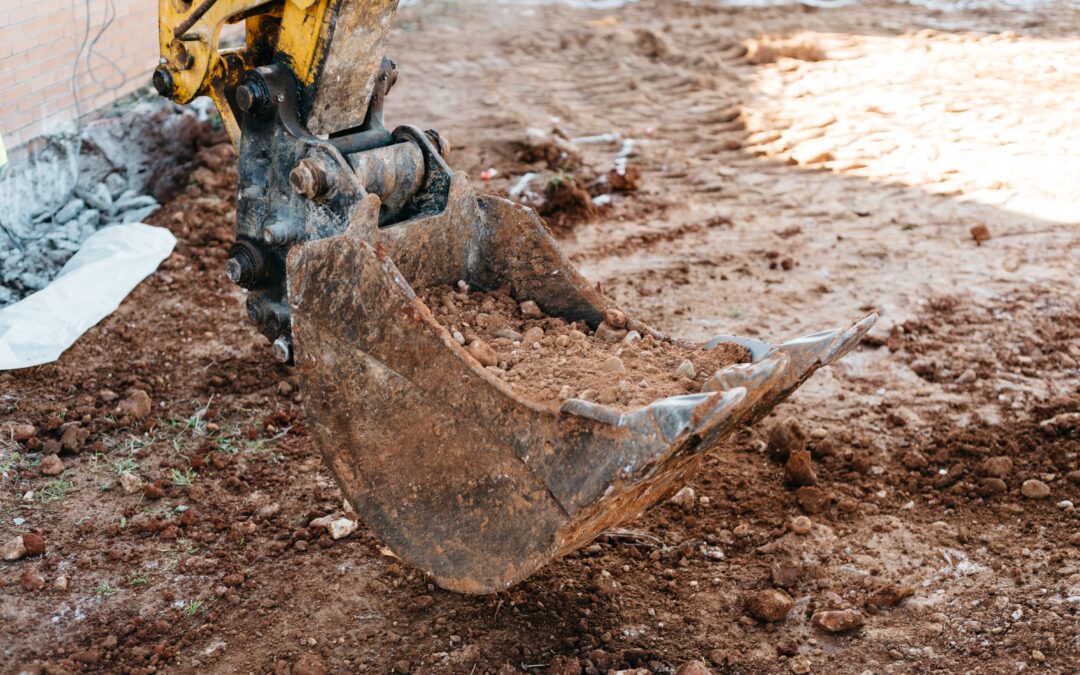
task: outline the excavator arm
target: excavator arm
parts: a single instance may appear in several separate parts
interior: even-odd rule
[[[764,416],[811,375],[855,346],[875,317],[776,346],[746,338],[719,336],[699,348],[735,343],[751,360],[712,373],[700,392],[663,398],[624,412],[580,397],[545,405],[524,396],[483,365],[416,295],[423,288],[458,285],[482,289],[503,289],[519,302],[532,301],[545,315],[598,330],[607,316],[626,315],[572,267],[545,225],[533,211],[496,196],[476,196],[465,173],[451,171],[445,159],[450,146],[437,132],[412,126],[384,127],[382,107],[397,76],[395,63],[382,55],[397,0],[160,0],[161,63],[153,76],[158,92],[182,103],[204,95],[213,98],[240,153],[236,239],[225,268],[229,278],[247,291],[247,315],[272,344],[275,357],[298,368],[308,421],[327,465],[365,524],[398,555],[431,575],[442,587],[474,594],[501,590],[679,490],[705,455],[736,431]],[[247,40],[242,48],[220,49],[222,29],[243,20]],[[671,346],[676,343],[631,316],[625,324]]]

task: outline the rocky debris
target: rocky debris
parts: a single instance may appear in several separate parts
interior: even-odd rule
[[[560,655],[553,658],[546,672],[549,675],[580,675],[582,669],[578,659],[571,656]]]
[[[476,339],[469,343],[467,350],[471,356],[477,360],[482,366],[497,366],[499,361],[497,353],[485,341]]]
[[[62,460],[56,455],[46,455],[41,461],[39,465],[39,469],[43,476],[52,476],[60,474],[65,470],[65,466]]]
[[[119,403],[115,410],[117,414],[123,416],[128,416],[137,420],[142,419],[149,415],[151,411],[152,403],[150,397],[147,392],[141,389],[133,389],[125,399]]]
[[[1028,479],[1021,485],[1021,494],[1028,499],[1043,499],[1049,496],[1051,491],[1048,485],[1042,481],[1037,479]]]
[[[692,660],[680,666],[676,671],[675,675],[712,675],[712,671],[705,662],[698,660]]]
[[[1080,486],[1080,470],[1074,470],[1069,472],[1066,476],[1067,480],[1074,485]]]
[[[985,476],[1003,479],[1009,478],[1013,470],[1013,462],[1011,458],[1007,456],[996,456],[989,458],[982,462],[978,469],[979,473]]]
[[[861,627],[864,623],[864,617],[860,611],[852,609],[828,610],[814,612],[811,618],[811,623],[816,627],[826,632],[837,633],[849,631]]]
[[[798,516],[791,521],[791,530],[797,534],[804,535],[809,533],[812,529],[812,522],[807,516]]]
[[[621,373],[625,373],[626,369],[621,359],[616,356],[611,356],[600,364],[599,369],[604,372]]]
[[[142,480],[136,475],[130,472],[125,472],[119,476],[119,483],[124,494],[129,495],[137,493],[143,490],[144,485]]]
[[[795,418],[791,417],[775,424],[769,429],[767,446],[770,456],[777,461],[786,462],[793,451],[806,450],[807,440],[807,435]]]
[[[692,362],[688,360],[683,360],[675,371],[675,376],[678,378],[687,378],[693,380],[696,376],[696,370]]]
[[[782,588],[791,588],[795,586],[802,574],[802,567],[800,563],[791,559],[775,560],[770,566],[770,579],[773,585]],[[805,516],[801,516],[796,519],[800,518],[805,518]],[[806,519],[808,524],[810,519]]]
[[[608,596],[615,595],[619,589],[619,584],[612,574],[606,570],[601,570],[593,579],[593,585],[597,593]]]
[[[431,608],[435,603],[434,598],[430,595],[422,595],[413,599],[408,605],[409,611],[419,612]]]
[[[6,561],[15,561],[21,559],[27,552],[22,535],[17,535],[7,541],[0,550],[0,556]]]
[[[1008,491],[1008,487],[1003,479],[992,477],[985,477],[980,480],[977,491],[980,496],[987,497],[1004,494]]]
[[[768,589],[751,593],[745,598],[746,608],[750,615],[759,620],[772,623],[783,620],[794,606],[794,601],[786,592],[776,589]]]
[[[929,465],[929,461],[922,453],[917,450],[909,450],[904,456],[901,461],[905,468],[915,471],[924,469]]]
[[[791,485],[800,486],[811,486],[817,484],[817,477],[812,465],[811,454],[808,450],[802,449],[790,451],[785,467],[785,482]]]
[[[696,503],[696,495],[694,489],[687,486],[679,490],[670,500],[675,505],[685,510],[691,509]]]
[[[868,607],[885,608],[892,607],[898,605],[901,601],[914,594],[914,588],[909,586],[888,584],[880,587],[871,593],[864,601],[864,606]]]
[[[991,239],[991,234],[987,225],[983,224],[977,224],[970,229],[970,233],[973,240],[979,245],[982,243]]]
[[[62,425],[61,430],[60,446],[62,450],[76,454],[81,452],[83,446],[90,434],[90,430],[82,428],[78,422],[70,422]]]
[[[54,588],[59,591],[65,591],[68,589],[69,583],[68,579],[66,575],[59,575],[52,584]]]
[[[24,590],[31,592],[43,589],[47,581],[37,568],[33,566],[29,566],[24,571],[20,578],[20,584]]]

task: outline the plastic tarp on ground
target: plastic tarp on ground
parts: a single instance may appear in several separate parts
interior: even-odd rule
[[[86,331],[114,311],[135,286],[154,271],[173,249],[177,240],[167,229],[139,223],[103,227],[89,237],[48,286],[16,303],[0,309],[0,370],[24,368],[54,361]]]

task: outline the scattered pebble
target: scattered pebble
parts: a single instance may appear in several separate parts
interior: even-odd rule
[[[799,515],[791,521],[791,530],[797,534],[804,535],[809,533],[812,528],[812,521],[806,516]]]
[[[770,456],[777,461],[786,461],[793,450],[802,450],[806,449],[807,439],[806,434],[796,419],[792,417],[771,427],[768,436],[768,448]]]
[[[59,591],[67,591],[69,583],[66,575],[61,575],[56,578],[53,584],[54,588]]]
[[[785,468],[785,482],[792,485],[799,486],[809,486],[817,484],[817,477],[812,465],[811,454],[807,449],[791,450]]]
[[[831,501],[831,496],[829,492],[817,486],[805,486],[799,488],[796,492],[796,499],[801,509],[808,514],[815,514],[822,513],[829,505]]]
[[[617,593],[619,589],[619,585],[611,573],[606,570],[602,570],[593,578],[593,584],[597,592],[602,595],[613,595]]]
[[[18,423],[14,424],[5,424],[0,429],[6,430],[10,430],[12,440],[19,442],[24,442],[36,436],[36,429],[33,425],[24,423]]]
[[[789,668],[792,673],[796,675],[805,675],[811,671],[811,664],[807,656],[802,655],[798,655],[790,659]]]
[[[979,472],[986,476],[1004,479],[1008,478],[1012,474],[1013,468],[1013,462],[1011,458],[1007,456],[996,456],[986,459],[979,467]]]
[[[916,450],[909,450],[901,460],[904,467],[910,470],[920,470],[926,468],[929,463],[926,457],[920,452]]]
[[[22,535],[17,535],[6,542],[0,550],[0,555],[6,561],[15,561],[21,559],[27,552]]]
[[[687,378],[693,380],[696,376],[696,369],[691,361],[687,360],[683,360],[676,370],[675,373],[676,377]]]
[[[45,585],[46,581],[44,577],[36,567],[28,566],[20,578],[20,583],[24,590],[32,592],[42,589]]]
[[[45,551],[45,541],[41,535],[33,533],[22,534],[22,541],[25,549],[26,555],[34,556],[43,554]]]
[[[848,631],[861,627],[864,623],[863,614],[857,610],[851,609],[843,610],[828,610],[815,612],[811,618],[811,623],[816,627],[825,631],[835,633]]]
[[[773,585],[782,588],[790,588],[795,586],[802,574],[802,566],[795,560],[786,559],[773,562],[770,567],[770,578]],[[803,515],[799,518],[805,518]]]
[[[1043,481],[1036,479],[1029,479],[1022,483],[1021,492],[1023,496],[1029,499],[1043,499],[1050,495],[1050,488]]]
[[[776,589],[767,589],[751,593],[745,599],[746,609],[753,617],[766,622],[776,622],[784,619],[794,606],[794,601],[786,592]]]
[[[467,350],[476,360],[486,367],[497,366],[498,362],[498,355],[487,343],[479,339],[475,339],[468,345]]]
[[[989,240],[991,236],[989,228],[984,224],[977,224],[970,229],[970,233],[975,242],[981,246],[981,243]]]
[[[129,495],[134,494],[143,490],[143,481],[136,475],[130,472],[126,472],[120,475],[119,481],[123,493]]]
[[[698,660],[694,660],[686,663],[679,667],[675,674],[676,675],[712,675],[712,670],[702,661]]]
[[[310,522],[310,526],[317,526],[325,528],[329,533],[333,540],[339,540],[355,532],[358,527],[357,521],[344,517],[338,517],[331,515],[316,519]]]
[[[618,329],[626,328],[628,320],[626,315],[621,311],[614,308],[603,311],[603,321],[613,328]]]
[[[528,319],[539,319],[544,317],[544,314],[535,301],[527,300],[519,304],[519,308],[522,316]]]

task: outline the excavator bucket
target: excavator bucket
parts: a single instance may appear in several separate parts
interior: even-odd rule
[[[548,561],[567,554],[668,497],[685,484],[706,453],[720,446],[729,435],[763,417],[818,368],[833,362],[856,344],[876,318],[871,315],[848,327],[814,334],[777,346],[745,338],[718,336],[707,347],[731,340],[750,350],[751,362],[719,370],[701,393],[663,398],[632,412],[621,412],[590,401],[570,399],[557,406],[542,406],[522,397],[468,354],[417,296],[418,289],[464,281],[477,288],[506,288],[516,300],[534,300],[547,315],[596,326],[613,303],[575,271],[533,211],[495,196],[474,197],[465,174],[453,176],[447,209],[441,214],[379,229],[378,199],[368,198],[354,211],[345,233],[293,247],[286,262],[295,351],[310,422],[326,463],[363,521],[399,556],[430,575],[444,588],[467,593],[493,593],[522,580]]]

